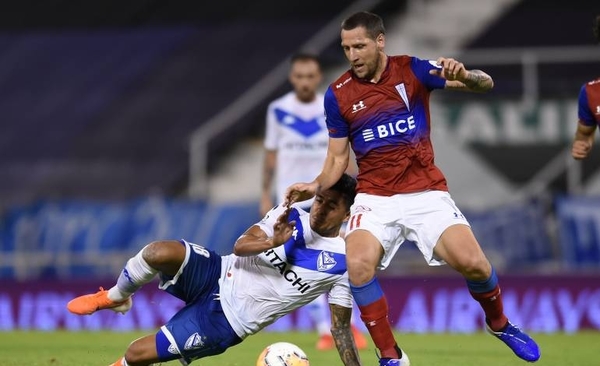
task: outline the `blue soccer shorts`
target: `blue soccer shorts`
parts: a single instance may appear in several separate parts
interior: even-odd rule
[[[165,361],[182,357],[188,363],[193,360],[222,353],[228,348],[242,341],[230,326],[223,312],[219,298],[219,280],[221,272],[221,257],[216,253],[201,246],[181,240],[181,244],[186,247],[186,257],[178,273],[174,277],[161,275],[160,288],[186,302],[186,306],[177,312],[160,330],[157,335],[157,349],[160,360]]]

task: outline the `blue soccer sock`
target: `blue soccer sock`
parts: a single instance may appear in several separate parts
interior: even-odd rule
[[[467,280],[467,286],[473,298],[480,303],[481,306],[484,311],[488,324],[493,330],[498,331],[507,324],[508,320],[503,311],[503,304],[500,287],[498,284],[498,279],[494,268],[493,267],[489,278],[482,281]]]
[[[389,310],[386,298],[379,284],[378,280],[374,277],[372,280],[361,286],[356,286],[350,285],[352,293],[361,313],[361,318],[365,324],[370,335],[376,347],[380,350],[382,358],[401,358],[402,354],[396,344],[388,317]]]

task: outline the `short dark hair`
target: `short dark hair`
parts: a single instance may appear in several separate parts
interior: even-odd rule
[[[366,30],[369,37],[374,40],[381,34],[385,34],[385,29],[382,18],[376,14],[365,11],[361,11],[354,14],[350,16],[343,21],[341,26],[342,30],[350,30],[354,29],[358,27],[364,27]]]
[[[600,42],[600,15],[597,15],[594,22],[593,27],[593,33],[595,38],[597,42]]]
[[[355,199],[356,193],[356,185],[357,183],[355,179],[346,173],[344,173],[340,178],[330,189],[338,192],[342,195],[346,205],[346,209],[347,207],[348,211],[353,204]]]
[[[321,64],[320,60],[318,56],[314,54],[304,52],[300,52],[292,55],[290,59],[290,64],[292,64],[292,66],[295,62],[302,61],[312,61],[316,62],[319,67],[320,68],[321,68]]]

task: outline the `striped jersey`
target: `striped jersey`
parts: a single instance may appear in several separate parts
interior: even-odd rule
[[[584,125],[591,126],[600,125],[600,78],[588,82],[582,86],[579,94],[578,103],[578,115],[579,119]]]
[[[293,208],[289,216],[289,221],[296,220],[295,230],[291,238],[284,244],[255,256],[241,257],[232,254],[222,257],[222,266],[220,299],[224,313],[236,334],[242,338],[257,332],[279,318],[304,305],[309,303],[325,292],[329,292],[329,303],[351,308],[352,300],[346,267],[344,240],[340,237],[323,237],[310,229],[309,214],[301,209]],[[269,237],[274,234],[273,225],[286,208],[280,205],[269,211],[263,220],[257,224]]]
[[[277,157],[275,177],[276,191],[276,202],[283,202],[285,198],[285,192],[288,186],[298,182],[310,182],[320,173],[326,156],[329,136],[325,122],[323,103],[323,94],[318,93],[312,102],[306,103],[300,101],[292,91],[270,103],[267,113],[267,119],[264,143],[264,147],[268,150],[277,150]],[[312,201],[302,203],[301,207],[306,208],[310,207]]]
[[[349,70],[328,87],[325,97],[326,121],[330,138],[347,137],[356,156],[359,172],[357,179],[357,192],[386,196],[430,190],[447,190],[446,178],[434,163],[434,153],[430,137],[430,122],[429,101],[431,90],[445,88],[445,80],[428,72],[437,67],[435,61],[422,60],[415,57],[405,56],[388,56],[387,66],[377,83],[359,79]]]

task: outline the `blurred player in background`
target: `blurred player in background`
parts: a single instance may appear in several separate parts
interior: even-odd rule
[[[249,228],[235,243],[233,255],[221,256],[201,246],[184,241],[158,241],[149,244],[127,262],[113,287],[107,291],[102,289],[98,293],[77,297],[66,305],[70,312],[80,315],[91,314],[102,308],[124,313],[132,307],[132,295],[142,286],[150,282],[158,273],[160,280],[159,287],[187,303],[157,333],[137,339],[130,344],[124,356],[111,366],[142,366],[178,359],[185,364],[197,359],[222,353],[248,336],[256,333],[279,318],[310,302],[323,293],[328,293],[332,323],[331,332],[344,365],[361,365],[351,329],[352,297],[348,282],[345,258],[345,242],[338,234],[342,223],[347,220],[355,195],[356,180],[345,173],[336,184],[316,196],[309,214],[301,209],[278,206],[269,211],[263,220]]]
[[[364,321],[375,344],[381,353],[380,366],[405,366],[409,364],[394,338],[388,318],[387,301],[376,277],[376,270],[386,268],[399,247],[406,239],[415,242],[430,266],[447,263],[464,277],[470,293],[483,309],[488,330],[512,349],[517,356],[528,361],[538,361],[540,354],[538,346],[530,337],[509,322],[503,310],[502,296],[496,273],[477,242],[468,222],[451,199],[443,173],[435,166],[430,134],[429,96],[432,90],[439,89],[485,92],[493,87],[492,77],[479,70],[467,70],[462,63],[450,58],[440,58],[434,62],[409,56],[389,56],[385,54],[385,30],[381,17],[367,12],[359,12],[343,21],[341,33],[341,45],[352,68],[330,85],[325,95],[325,107],[329,136],[328,153],[322,172],[310,183],[298,183],[288,188],[287,203],[302,201],[329,187],[337,181],[348,165],[351,145],[356,157],[359,169],[357,195],[345,237],[350,285]]]
[[[321,170],[327,152],[328,136],[324,115],[323,94],[318,92],[322,77],[320,62],[315,55],[301,53],[292,56],[289,77],[293,90],[270,103],[267,110],[265,131],[262,193],[260,205],[260,212],[263,216],[277,203],[283,202],[286,188],[300,177],[312,179]],[[296,206],[306,209],[310,209],[311,201],[297,203]],[[273,184],[277,195],[273,196]]]
[[[323,94],[318,92],[322,77],[320,61],[314,54],[299,53],[292,56],[289,77],[293,90],[270,103],[267,111],[265,132],[262,192],[260,204],[260,212],[263,216],[277,203],[284,202],[286,188],[295,182],[313,179],[321,170],[327,152],[328,134],[324,115]],[[336,348],[329,329],[330,325],[326,298],[324,294],[308,306],[311,319],[319,334],[319,339],[315,347],[321,351]],[[363,334],[354,329],[357,346],[362,349],[367,347],[367,341]],[[309,211],[312,199],[295,205]],[[277,192],[273,201],[273,183]]]
[[[578,115],[579,119],[577,128],[572,147],[572,157],[578,160],[584,159],[588,156],[592,148],[597,127],[600,122],[600,77],[588,82],[582,86],[579,95]],[[596,40],[600,43],[600,14],[595,19],[593,30]]]

